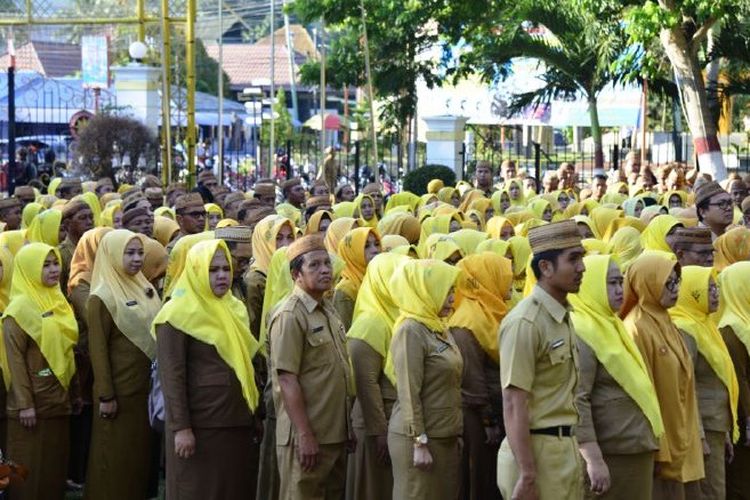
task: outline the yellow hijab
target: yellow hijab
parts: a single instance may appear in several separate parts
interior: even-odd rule
[[[357,207],[354,202],[340,202],[333,205],[332,208],[334,214],[336,218],[351,217],[355,217],[355,211]]]
[[[750,273],[750,262],[744,261],[733,264],[720,273],[718,280],[721,295],[720,317],[718,324],[719,328],[730,327],[750,353],[750,281],[748,277]]]
[[[455,192],[458,196],[460,201],[460,194],[456,188],[452,187],[443,187],[436,194],[439,201],[449,204],[452,204],[452,197]]]
[[[166,247],[180,230],[179,225],[173,220],[163,216],[154,216],[153,232],[153,236],[162,246]]]
[[[161,206],[163,207],[159,207],[153,212],[157,216],[162,216],[174,220],[176,219],[175,215],[175,211],[171,208]]]
[[[409,247],[410,245],[409,241],[405,237],[398,235],[388,234],[381,237],[381,246],[383,252],[388,252],[400,247]]]
[[[117,200],[114,204],[105,208],[102,212],[100,221],[102,226],[113,228],[114,226],[114,217],[117,212],[122,212],[121,200]]]
[[[287,253],[288,247],[283,247],[276,250],[272,256],[267,277],[263,301],[259,337],[260,349],[264,356],[266,355],[267,329],[267,325],[266,321],[275,307],[287,297],[292,291],[294,287],[294,282],[292,278]]]
[[[278,234],[282,227],[287,226],[292,230],[292,236],[296,235],[294,223],[289,219],[280,215],[274,214],[267,216],[258,223],[253,231],[252,242],[253,261],[251,268],[266,274],[273,254],[277,250],[276,245],[276,239]]]
[[[184,272],[174,289],[171,300],[164,305],[154,320],[151,330],[152,337],[156,338],[156,327],[165,323],[206,344],[214,346],[222,359],[234,372],[242,388],[243,396],[252,412],[258,407],[259,394],[255,382],[255,374],[252,361],[260,346],[249,330],[249,319],[246,306],[229,291],[219,298],[214,294],[209,283],[209,266],[216,252],[223,251],[231,267],[231,256],[225,243],[221,239],[198,242],[188,253]]]
[[[510,292],[513,279],[512,264],[510,260],[491,252],[483,252],[463,258],[456,266],[462,273],[458,283],[458,292],[461,297],[461,301],[448,322],[451,327],[465,328],[470,330],[486,354],[497,363],[499,359],[498,328],[500,323],[509,310],[504,298]]]
[[[134,239],[139,239],[145,248],[145,237],[124,229],[108,231],[101,239],[96,254],[91,281],[91,295],[99,297],[107,308],[117,328],[152,361],[156,355],[156,344],[149,332],[153,320],[160,309],[161,305],[157,292],[141,271],[132,276],[127,274],[123,267],[123,257],[126,246]]]
[[[682,225],[679,220],[670,215],[660,215],[653,218],[646,228],[641,234],[641,243],[644,250],[657,250],[670,253],[674,253],[666,241],[666,237],[669,231],[674,227],[678,225]]]
[[[62,211],[54,209],[47,209],[36,216],[32,222],[26,233],[26,239],[30,242],[44,243],[48,245],[56,247],[61,243],[59,240],[59,234],[62,217]]]
[[[381,254],[373,258],[369,265],[358,294],[353,315],[353,322],[347,334],[348,337],[364,341],[383,358],[383,366],[389,349],[394,325],[399,313],[399,308],[394,302],[389,284],[390,279],[398,267],[409,259],[405,256],[394,254]]]
[[[7,308],[9,301],[12,280],[13,268],[13,255],[10,250],[4,247],[0,247],[0,263],[2,266],[2,277],[0,280],[0,315]]]
[[[728,391],[733,425],[733,443],[739,438],[739,429],[737,425],[737,409],[739,394],[739,387],[732,360],[721,335],[709,311],[708,289],[710,280],[715,274],[711,268],[696,266],[684,266],[682,270],[682,279],[677,304],[669,310],[669,314],[677,327],[694,338],[699,352],[706,360]]]
[[[750,229],[743,227],[737,227],[728,231],[716,239],[713,244],[715,251],[715,258],[714,267],[717,272],[721,272],[727,267],[737,262],[750,260]]]
[[[510,228],[512,235],[514,235],[513,224],[506,217],[500,216],[494,216],[487,221],[485,229],[490,238],[502,239],[501,236],[503,229]]]
[[[622,210],[602,207],[598,207],[593,209],[589,216],[592,223],[592,228],[596,238],[603,240],[612,222],[620,218],[623,214]]]
[[[337,254],[340,240],[351,230],[360,226],[360,220],[350,217],[342,217],[332,221],[332,222],[329,226],[324,241],[325,247],[329,253]]]
[[[610,307],[607,291],[607,274],[613,257],[605,255],[596,255],[583,258],[586,268],[578,294],[568,294],[568,299],[573,307],[572,318],[577,336],[591,348],[599,361],[622,388],[636,403],[649,421],[653,432],[658,438],[664,431],[659,404],[648,369],[638,348],[622,321]]]
[[[43,243],[30,243],[22,248],[15,256],[9,304],[5,310],[3,318],[8,317],[14,318],[18,325],[36,343],[55,376],[66,391],[69,387],[70,382],[76,371],[73,349],[78,340],[78,326],[72,309],[61,290],[59,284],[49,287],[42,284],[42,272],[44,261],[52,251],[61,263],[59,251],[51,246]],[[7,372],[3,366],[3,376]]]
[[[0,247],[7,248],[14,256],[19,251],[26,242],[26,236],[27,230],[22,229],[20,230],[13,230],[0,233]]]
[[[170,298],[172,290],[184,271],[188,253],[193,246],[200,242],[213,239],[215,233],[211,231],[203,231],[205,232],[184,236],[176,242],[169,255],[163,290],[163,298],[165,302]]]
[[[60,177],[54,177],[48,182],[47,193],[50,195],[56,196],[56,192],[62,182],[63,179]]]
[[[325,216],[329,221],[333,221],[333,215],[328,211],[320,210],[313,213],[310,217],[305,228],[305,235],[314,234],[320,232],[320,228],[321,222]]]
[[[454,253],[458,252],[462,258],[465,256],[461,248],[453,238],[449,235],[436,233],[429,236],[425,245],[425,250],[426,254],[421,255],[421,258],[432,259],[443,261],[451,257]]]
[[[353,300],[355,300],[367,268],[367,263],[365,259],[365,245],[371,233],[376,239],[378,246],[380,246],[380,237],[376,229],[369,227],[360,227],[352,230],[339,242],[338,255],[345,263],[341,279],[335,288],[342,291]]]
[[[405,206],[412,213],[420,202],[420,197],[410,192],[406,191],[399,193],[395,193],[389,197],[385,207],[385,214],[397,207]]]
[[[105,226],[86,231],[81,237],[72,255],[70,266],[70,273],[67,285],[67,292],[69,296],[75,287],[83,280],[91,285],[92,274],[98,247],[102,238],[113,229]]]
[[[275,207],[276,213],[290,220],[295,226],[299,226],[302,221],[302,212],[296,207],[288,203],[281,203]]]
[[[387,215],[378,222],[378,232],[383,236],[390,234],[403,236],[411,243],[409,244],[418,242],[421,231],[421,225],[418,219],[409,213],[393,213]]]
[[[426,249],[425,247],[428,237],[433,234],[449,234],[451,222],[456,221],[462,223],[456,212],[452,215],[446,214],[447,215],[431,216],[426,218],[422,223],[419,243],[418,244],[418,248],[420,255],[426,255]]]
[[[31,224],[34,219],[40,212],[44,210],[44,206],[38,203],[31,202],[25,206],[22,212],[22,218],[21,229],[27,229]]]
[[[510,246],[509,242],[501,239],[492,238],[483,241],[478,245],[476,249],[476,253],[487,252],[491,252],[503,257],[507,257],[508,250]],[[509,259],[512,265],[512,259]]]
[[[91,210],[93,215],[94,225],[96,227],[101,225],[101,215],[102,211],[101,206],[99,200],[97,196],[94,192],[89,191],[82,194],[74,198],[79,198],[87,204]]]
[[[461,249],[463,254],[467,256],[475,253],[478,245],[483,241],[488,239],[487,233],[472,229],[462,229],[450,234],[450,236],[458,245]]]
[[[394,303],[399,308],[399,315],[396,319],[392,330],[394,337],[399,334],[399,326],[408,319],[412,319],[420,323],[443,338],[446,334],[448,327],[448,318],[439,316],[446,298],[458,279],[461,273],[459,269],[443,262],[431,259],[422,260],[408,260],[398,267],[389,281],[389,285]],[[386,361],[385,373],[394,386],[397,385],[391,352],[389,348]]]
[[[606,252],[611,255],[618,263],[623,272],[626,272],[634,260],[642,253],[643,249],[641,245],[641,233],[636,229],[632,227],[623,227],[617,231],[607,244]]]

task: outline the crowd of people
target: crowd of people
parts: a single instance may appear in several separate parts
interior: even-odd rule
[[[361,190],[323,175],[309,186],[297,177],[280,183],[261,178],[247,194],[224,187],[209,169],[200,171],[195,189],[146,176],[135,185],[115,185],[111,179],[52,178],[44,192],[25,184],[0,201],[0,303],[4,336],[0,346],[0,448],[5,456],[29,468],[27,480],[10,483],[9,499],[61,499],[66,489],[80,487],[88,500],[155,498],[165,470],[167,500],[214,499],[492,500],[497,499],[750,499],[750,266],[750,180],[734,175],[720,183],[679,163],[653,169],[631,156],[622,170],[598,171],[584,188],[572,163],[546,173],[540,184],[507,159],[499,167],[479,161],[472,183],[431,180],[423,193],[385,193],[377,181]]]

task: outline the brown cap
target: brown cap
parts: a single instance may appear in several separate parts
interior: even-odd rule
[[[581,237],[575,221],[571,220],[565,220],[558,222],[552,223],[530,229],[528,235],[528,240],[534,254],[552,250],[562,250],[574,247],[581,246]]]
[[[143,195],[143,191],[140,188],[136,187],[132,187],[120,193],[121,195],[123,200],[127,200],[128,198],[132,196]]]
[[[148,198],[152,198],[161,197],[163,196],[163,192],[161,188],[162,187],[149,187],[145,189],[145,196]]]
[[[705,201],[718,194],[725,193],[727,192],[720,186],[718,182],[710,181],[700,186],[697,190],[695,194],[695,202],[696,206],[699,205]]]
[[[204,207],[204,202],[200,194],[196,193],[187,193],[177,198],[175,202],[175,210],[178,211],[186,209],[190,207]]]
[[[137,207],[139,208],[134,208],[123,212],[122,223],[125,227],[130,222],[136,218],[145,215],[149,215],[149,209],[145,207]]]
[[[745,198],[744,199],[741,204],[741,209],[743,213],[749,210],[750,210],[750,196],[749,196]]]
[[[88,204],[80,198],[76,197],[64,204],[62,211],[62,219],[65,219],[74,215],[79,211],[86,208],[90,208]]]
[[[215,177],[212,171],[210,170],[203,170],[198,174],[197,178],[199,183],[202,183]]]
[[[252,229],[247,226],[241,226],[237,225],[235,226],[229,226],[215,229],[215,238],[227,241],[243,243],[252,243]]]
[[[301,185],[301,178],[297,177],[284,181],[281,185],[282,190],[285,191],[297,185]]]
[[[378,183],[372,182],[374,183],[369,183],[365,186],[363,190],[363,194],[382,193],[382,187],[380,183]]]
[[[151,174],[147,174],[149,175],[144,176],[141,182],[141,187],[145,189],[155,187],[161,188],[161,182],[159,178]]]
[[[223,204],[225,207],[231,203],[238,201],[244,202],[246,199],[243,193],[237,192],[231,192],[226,195],[226,196],[223,201]]]
[[[7,197],[9,198],[4,198],[0,199],[0,210],[10,208],[21,205],[21,202],[15,197]]]
[[[306,202],[306,209],[315,208],[322,206],[331,206],[331,200],[329,196],[316,196],[309,198]]]
[[[690,228],[678,228],[675,232],[675,244],[681,244],[685,245],[696,244],[701,244],[712,245],[712,234],[710,228],[698,227],[692,227]]]
[[[81,178],[76,178],[70,177],[72,178],[63,178],[59,186],[58,185],[58,189],[63,188],[68,188],[76,186],[80,186],[82,183],[80,179]]]
[[[33,187],[26,185],[22,185],[24,186],[17,186],[15,189],[14,194],[16,197],[29,196],[36,196],[36,194]]]
[[[174,182],[175,183],[171,183],[167,186],[166,193],[168,195],[177,190],[187,191],[187,186],[185,185],[187,184]]]
[[[243,222],[249,224],[254,225],[260,222],[264,218],[269,215],[272,215],[276,213],[275,210],[270,207],[261,206],[256,208],[251,209],[248,214],[247,213]]]
[[[112,179],[108,177],[103,177],[99,179],[96,182],[97,187],[105,186],[109,186],[114,187],[114,185]]]
[[[139,192],[132,194],[122,199],[122,207],[124,211],[126,211],[131,208],[136,206],[139,202],[147,198],[139,191]]]
[[[256,183],[254,190],[254,195],[275,195],[276,191],[275,190],[275,185],[271,183]]]
[[[304,236],[296,240],[288,247],[287,256],[288,261],[291,262],[297,257],[309,252],[321,250],[326,251],[326,248],[324,244],[324,238],[322,234],[317,233],[310,235]]]

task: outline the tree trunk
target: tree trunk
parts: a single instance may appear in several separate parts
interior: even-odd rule
[[[714,179],[718,181],[725,179],[727,174],[723,159],[715,125],[712,114],[709,108],[705,85],[695,50],[685,37],[679,26],[668,30],[662,30],[660,38],[666,53],[674,69],[677,84],[681,91],[689,128],[692,135],[695,150],[701,171],[711,174]]]
[[[588,103],[592,138],[594,146],[594,168],[600,169],[604,167],[603,145],[601,129],[599,119],[597,98],[591,94],[588,99]]]

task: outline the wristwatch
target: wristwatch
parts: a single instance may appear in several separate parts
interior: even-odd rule
[[[414,438],[414,444],[418,446],[424,446],[428,444],[428,436],[424,433],[423,433]]]

